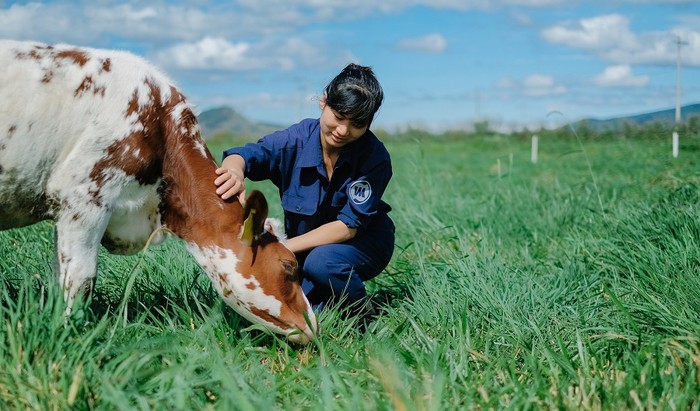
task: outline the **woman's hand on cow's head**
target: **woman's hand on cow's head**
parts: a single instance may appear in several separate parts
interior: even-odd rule
[[[243,204],[245,203],[245,184],[243,174],[237,170],[221,167],[216,169],[217,178],[213,181],[217,187],[216,192],[222,199],[226,200],[235,196],[238,196],[239,201]]]

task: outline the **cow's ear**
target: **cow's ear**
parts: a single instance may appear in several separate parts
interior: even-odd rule
[[[264,231],[264,224],[268,214],[268,204],[263,194],[259,191],[255,190],[248,197],[246,201],[245,208],[243,228],[241,231],[240,240],[249,247],[253,243],[254,239]]]
[[[251,210],[246,210],[247,216],[243,224],[240,236],[240,239],[245,246],[251,246],[254,239],[255,235],[253,228],[253,222],[256,211],[255,209],[249,209]]]

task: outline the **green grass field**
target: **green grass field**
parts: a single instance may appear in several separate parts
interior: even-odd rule
[[[305,348],[291,345],[246,322],[223,304],[177,238],[128,258],[100,254],[98,281],[91,300],[66,322],[62,315],[63,303],[51,273],[53,229],[49,222],[0,234],[0,408],[5,409],[331,410],[588,409],[700,409],[700,138],[684,139],[678,160],[671,157],[670,141],[602,141],[578,143],[575,139],[541,138],[539,162],[531,165],[529,143],[506,137],[405,139],[386,141],[394,160],[394,178],[386,195],[398,228],[396,253],[386,272],[368,285],[381,315],[362,333],[355,322],[327,309],[319,318],[323,329],[316,342]],[[272,214],[280,212],[271,186],[259,185],[272,199]],[[217,159],[222,147],[212,146]]]

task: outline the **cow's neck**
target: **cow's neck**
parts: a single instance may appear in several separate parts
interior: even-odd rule
[[[216,194],[214,184],[216,164],[208,151],[203,151],[204,144],[201,139],[179,138],[175,150],[168,149],[166,156],[163,167],[163,186],[161,192],[162,201],[161,208],[162,220],[165,225],[183,240],[196,243],[200,246],[215,245],[224,248],[230,248],[237,238],[243,218],[243,210],[239,202],[225,202]]]

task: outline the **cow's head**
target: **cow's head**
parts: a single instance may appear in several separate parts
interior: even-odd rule
[[[238,238],[243,247],[238,256],[228,256],[236,261],[235,272],[225,274],[220,270],[218,285],[220,293],[229,306],[251,322],[262,325],[275,332],[285,335],[292,342],[306,344],[312,339],[317,331],[316,318],[300,286],[296,256],[286,247],[284,238],[279,231],[279,224],[267,219],[268,207],[265,198],[261,192],[254,190],[248,198],[245,206],[244,219]],[[221,249],[221,260],[231,261]]]

